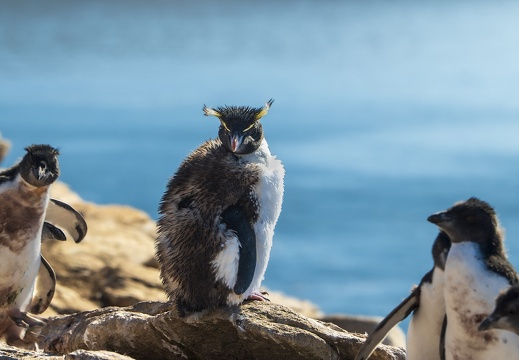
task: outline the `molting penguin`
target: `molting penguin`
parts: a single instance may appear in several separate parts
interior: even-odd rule
[[[408,316],[413,313],[407,332],[407,349],[406,360],[437,360],[441,359],[440,339],[442,331],[442,327],[445,316],[445,307],[443,299],[443,281],[445,264],[450,246],[450,238],[441,230],[434,242],[432,251],[434,266],[428,273],[424,275],[419,285],[412,290],[411,294],[384,318],[368,337],[359,351],[355,359],[360,360],[368,359],[377,346],[392,328]]]
[[[491,329],[499,329],[511,331],[519,335],[519,286],[511,286],[500,293],[496,300],[494,310],[479,326],[479,331],[485,331]]]
[[[487,315],[492,311],[494,300],[503,288],[519,283],[517,273],[507,259],[504,248],[502,231],[495,211],[489,204],[476,198],[471,198],[465,201],[457,203],[448,210],[430,216],[428,220],[447,233],[452,243],[446,263],[444,277],[444,295],[447,319],[445,335],[445,354],[447,360],[460,359],[519,359],[519,338],[514,334],[499,330],[479,332],[477,327]]]
[[[0,241],[0,336],[5,337],[8,343],[15,344],[23,343],[23,338],[26,328],[34,326],[40,326],[44,324],[43,320],[26,312],[27,308],[31,302],[36,279],[41,263],[41,248],[42,230],[49,198],[50,185],[59,177],[58,150],[46,145],[33,145],[26,148],[27,153],[18,164],[0,173]]]
[[[245,299],[263,299],[260,289],[269,258],[275,226],[282,208],[284,169],[280,161],[271,154],[259,120],[267,113],[274,100],[270,100],[263,108],[228,106],[213,109],[204,106],[204,114],[217,117],[220,121],[218,139],[206,141],[185,159],[169,182],[159,208],[158,233],[156,244],[156,253],[164,286],[171,300],[176,300],[180,315],[220,306],[241,304]]]

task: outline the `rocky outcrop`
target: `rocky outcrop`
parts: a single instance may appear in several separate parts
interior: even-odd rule
[[[223,308],[208,312],[200,316],[189,318],[179,318],[176,311],[163,302],[143,302],[127,308],[112,307],[71,315],[51,318],[49,323],[42,331],[40,345],[47,352],[57,354],[67,354],[79,349],[92,350],[107,350],[138,359],[354,359],[356,353],[363,342],[363,338],[348,332],[334,325],[307,318],[284,306],[268,302],[249,302],[239,307]],[[375,360],[404,359],[405,355],[402,349],[383,345],[371,357]]]
[[[50,241],[43,244],[42,252],[57,273],[58,283],[55,296],[49,308],[42,316],[50,317],[47,325],[40,330],[39,345],[43,352],[33,352],[0,345],[0,357],[4,359],[90,359],[261,359],[353,359],[365,337],[362,326],[346,331],[332,322],[347,324],[342,316],[325,317],[315,305],[274,292],[270,292],[271,302],[248,302],[240,307],[224,308],[206,312],[198,317],[179,318],[175,309],[170,306],[163,291],[154,255],[155,223],[147,214],[126,206],[103,206],[87,203],[60,182],[53,185],[52,196],[70,204],[84,215],[89,227],[87,236],[81,243]],[[372,355],[372,359],[405,359],[403,349],[389,346],[382,346]],[[328,323],[315,318],[327,319]]]

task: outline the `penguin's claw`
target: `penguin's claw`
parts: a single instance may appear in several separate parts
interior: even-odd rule
[[[250,300],[265,301],[270,301],[270,299],[263,295],[266,294],[268,295],[268,292],[256,292],[248,296],[246,300]]]

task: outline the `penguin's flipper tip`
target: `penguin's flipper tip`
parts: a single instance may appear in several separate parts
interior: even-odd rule
[[[40,314],[44,312],[49,306],[52,300],[55,293],[56,281],[56,275],[54,271],[50,265],[42,255],[41,258],[41,262],[39,270],[37,275],[35,287],[32,299],[30,305],[30,312],[34,314]]]
[[[354,360],[366,360],[383,340],[391,329],[407,317],[412,311],[418,307],[419,303],[419,288],[415,288],[407,298],[406,298],[381,321],[373,331],[366,339],[364,343],[361,347]]]
[[[73,239],[77,243],[81,242],[87,233],[87,224],[82,215],[69,205],[56,199],[50,199],[47,209],[46,218],[45,217],[46,222],[50,223],[57,227],[63,228]]]
[[[44,242],[50,240],[66,241],[66,236],[63,232],[62,230],[50,223],[45,221],[42,230],[41,242]]]

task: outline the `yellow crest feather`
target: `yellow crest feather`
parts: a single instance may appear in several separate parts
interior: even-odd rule
[[[210,108],[205,105],[204,105],[203,109],[205,117],[206,116],[215,116],[219,118],[221,117],[221,114],[217,111],[212,108]]]
[[[267,114],[271,106],[274,101],[274,99],[270,99],[260,111],[256,116],[256,121],[257,121]]]

